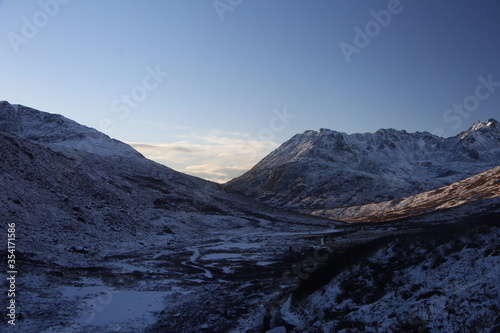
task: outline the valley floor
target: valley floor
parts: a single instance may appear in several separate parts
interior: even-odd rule
[[[474,222],[426,225],[415,223],[339,226],[332,229],[273,231],[258,228],[219,231],[205,234],[202,241],[173,242],[175,236],[168,234],[157,236],[155,243],[144,244],[139,251],[108,251],[92,264],[62,266],[41,261],[26,254],[19,260],[19,266],[27,268],[19,276],[21,315],[14,328],[3,326],[2,331],[15,332],[264,332],[274,327],[286,327],[287,332],[381,332],[398,331],[419,332],[489,332],[499,321],[500,256],[498,216]]]

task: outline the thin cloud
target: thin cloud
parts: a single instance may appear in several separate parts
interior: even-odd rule
[[[191,148],[192,147],[187,147],[179,145],[174,145],[168,146],[160,144],[160,145],[151,144],[143,143],[134,143],[133,146],[135,148],[142,151],[146,151],[153,152],[158,149],[161,148],[162,151],[168,151],[168,150],[181,152],[188,153],[192,153],[196,152],[196,150]]]
[[[258,140],[245,133],[234,132],[224,133],[214,130],[205,135],[196,133],[189,135],[182,135],[183,140],[171,143],[130,142],[129,144],[148,158],[185,173],[206,179],[222,183],[242,174],[253,166],[271,151],[278,147],[278,143]]]
[[[166,131],[169,130],[186,130],[189,128],[188,127],[177,125],[169,124],[157,121],[149,120],[142,120],[134,118],[130,118],[130,123],[135,126],[139,125],[147,127],[151,127]]]

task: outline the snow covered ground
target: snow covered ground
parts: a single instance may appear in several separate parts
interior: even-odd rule
[[[20,267],[30,267],[21,276],[19,289],[23,291],[18,301],[22,306],[22,319],[18,320],[15,328],[4,327],[6,332],[141,332],[149,329],[170,332],[180,329],[184,332],[198,332],[205,325],[208,331],[222,331],[228,328],[257,304],[264,304],[269,295],[280,290],[280,276],[290,262],[287,256],[296,257],[302,255],[301,249],[307,248],[310,238],[328,234],[332,230],[302,233],[282,233],[260,230],[252,234],[228,236],[227,232],[213,233],[201,242],[179,243],[164,248],[158,243],[144,247],[139,251],[128,251],[127,246],[117,249],[123,253],[108,252],[106,256],[94,256],[94,266],[82,261],[79,267],[75,261],[70,268],[28,257],[20,260]],[[228,299],[239,306],[234,309],[227,303]],[[214,303],[216,299],[225,301]]]
[[[500,228],[484,225],[461,230],[425,232],[419,235],[412,235],[411,240],[405,237],[386,240],[373,248],[373,252],[341,271],[325,284],[316,286],[314,291],[301,291],[289,296],[283,304],[275,308],[271,318],[272,325],[285,325],[289,332],[482,332],[494,332],[500,328],[500,248],[498,244]]]
[[[490,197],[397,223],[348,225],[344,223],[271,207],[233,192],[222,186],[182,174],[144,158],[126,145],[62,117],[2,102],[0,112],[0,214],[7,222],[16,224],[17,306],[16,327],[0,322],[2,332],[237,332],[292,332],[383,331],[387,329],[447,332],[476,327],[480,333],[498,324],[498,225],[500,206]],[[0,293],[0,304],[7,304],[6,293]],[[6,223],[1,223],[0,233],[7,234]],[[484,126],[475,126],[474,131],[484,130]],[[3,306],[0,315],[7,317]]]

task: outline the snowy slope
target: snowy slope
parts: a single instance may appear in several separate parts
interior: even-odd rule
[[[101,247],[115,244],[88,243],[87,236],[92,235],[95,239],[134,238],[139,234],[147,240],[153,232],[161,233],[165,230],[178,229],[172,233],[189,240],[192,226],[218,230],[245,222],[255,225],[257,219],[262,218],[264,224],[278,219],[284,223],[275,223],[278,228],[288,225],[291,230],[294,224],[328,227],[331,223],[323,219],[279,211],[247,198],[227,192],[218,184],[180,173],[150,160],[127,153],[127,145],[117,141],[119,155],[107,154],[103,155],[70,148],[63,152],[53,150],[54,142],[65,142],[61,133],[47,143],[49,135],[43,135],[43,129],[48,128],[47,133],[56,132],[59,117],[53,118],[44,113],[31,110],[34,114],[29,119],[40,119],[33,130],[23,126],[17,131],[4,125],[13,122],[0,122],[0,142],[2,149],[0,153],[1,188],[6,190],[0,191],[0,213],[16,222],[26,224],[19,232],[26,241],[21,246],[29,253],[33,247],[47,250],[48,255],[65,259],[50,243],[70,243],[74,246],[85,246],[92,252]],[[71,130],[66,126],[74,127],[77,132],[86,132],[87,128],[71,121],[62,123],[62,132]],[[128,159],[126,164],[113,156],[123,157],[124,152]],[[22,133],[26,138],[15,135],[11,132]],[[204,218],[212,214],[214,218]],[[39,133],[36,140],[34,133]]]
[[[79,124],[74,121],[59,115],[40,111],[21,105],[12,105],[5,101],[0,101],[0,129],[18,136],[49,147],[58,151],[65,151],[64,147],[81,150],[102,156],[118,156],[128,158],[140,158],[143,156],[127,144],[111,138],[104,134],[94,129]]]
[[[409,133],[392,129],[383,129],[374,133],[356,134],[347,134],[330,130],[309,131],[296,135],[266,157],[247,173],[227,183],[227,187],[276,206],[306,211],[344,207],[398,199],[447,185],[495,167],[500,164],[500,125],[494,118],[484,123],[477,122],[467,131],[451,138],[441,138],[426,132]]]
[[[437,321],[446,331],[465,322],[466,329],[483,319],[493,327],[492,313],[497,313],[498,257],[497,235],[499,207],[492,209],[487,198],[394,224],[348,224],[274,208],[230,191],[223,186],[183,174],[137,155],[130,147],[60,116],[48,114],[24,107],[1,103],[0,123],[0,215],[7,222],[16,224],[16,263],[19,267],[16,327],[11,327],[4,321],[0,323],[1,332],[262,332],[276,327],[275,331],[312,330],[336,331],[336,327],[363,324],[368,331],[376,318],[357,323],[374,310],[380,318],[389,318],[383,325],[397,328],[402,324],[414,324],[415,318],[407,318],[419,305],[427,312],[427,300],[450,303],[449,309],[431,308]],[[492,122],[454,139],[457,144],[465,140],[482,154],[477,160],[486,165],[487,154],[493,152],[487,134],[496,123]],[[73,145],[81,139],[100,138],[91,152]],[[494,184],[471,182],[483,196],[495,190]],[[473,165],[469,151],[457,153],[457,160]],[[301,288],[290,290],[290,282],[297,282],[296,272],[301,272]],[[450,287],[442,285],[448,271],[455,275],[445,281]],[[1,223],[0,232],[7,235],[6,223]],[[468,226],[452,224],[465,218]],[[432,239],[436,226],[443,232]],[[6,294],[1,293],[0,303],[6,304]],[[336,302],[337,290],[345,302]],[[349,282],[365,279],[352,288]],[[415,289],[415,295],[407,297],[406,291]],[[347,314],[349,323],[338,323]],[[358,289],[369,298],[359,298]],[[71,142],[73,146],[61,147],[64,142]]]
[[[348,222],[380,222],[394,220],[424,214],[438,210],[448,209],[480,200],[496,198],[498,205],[500,205],[500,171],[500,166],[493,169],[452,184],[440,188],[401,199],[358,206],[314,211],[313,214],[320,216],[327,217]]]
[[[496,227],[485,225],[467,226],[457,229],[438,230],[380,239],[352,249],[345,249],[344,256],[349,257],[349,263],[339,271],[338,266],[346,263],[331,261],[323,270],[323,275],[330,275],[328,279],[319,279],[312,277],[302,282],[301,287],[271,310],[270,326],[285,326],[288,332],[303,332],[308,329],[314,332],[356,333],[371,332],[473,332],[484,333],[497,332],[500,327],[499,309],[500,293],[500,250],[497,240],[500,235],[498,222]]]
[[[1,332],[95,332],[143,332],[161,319],[160,310],[169,320],[160,327],[173,324],[182,332],[199,332],[199,326],[227,327],[270,290],[277,267],[282,267],[289,243],[298,246],[314,233],[330,229],[338,223],[324,219],[279,210],[225,190],[220,185],[180,173],[138,155],[126,145],[112,140],[99,133],[66,119],[27,108],[10,106],[3,103],[0,125],[0,199],[1,233],[7,235],[7,223],[16,223],[16,263],[19,269],[18,319],[15,328],[2,321],[0,327]],[[59,151],[56,145],[82,137],[103,137],[103,149],[110,149],[104,154],[69,148]],[[228,299],[238,303],[239,310],[213,317],[212,301],[232,309]],[[7,304],[6,293],[1,293],[0,303]],[[180,312],[184,313],[173,322],[170,316]],[[218,290],[218,297],[214,297],[213,290]],[[0,313],[5,318],[5,306]],[[188,300],[188,308],[182,310]]]

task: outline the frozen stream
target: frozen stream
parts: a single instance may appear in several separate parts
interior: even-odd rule
[[[196,293],[197,286],[245,284],[246,279],[255,279],[254,275],[262,270],[269,272],[274,269],[264,267],[281,262],[284,252],[300,238],[314,236],[320,237],[334,230],[313,233],[308,232],[298,233],[279,233],[239,235],[222,233],[198,245],[191,245],[168,253],[150,251],[137,257],[128,255],[122,259],[115,259],[109,263],[120,269],[114,273],[125,277],[134,276],[135,281],[141,286],[122,288],[109,287],[99,278],[92,279],[84,277],[79,279],[75,286],[63,286],[62,293],[64,297],[78,301],[78,309],[73,321],[76,329],[93,326],[112,328],[124,328],[145,327],[157,321],[156,314],[180,299],[176,295],[185,295]],[[195,271],[180,269],[178,264],[196,269]]]
[[[195,265],[196,261],[200,256],[200,251],[198,246],[193,246],[195,247],[190,247],[186,249],[193,252],[193,253],[191,257],[190,257],[188,261],[183,261],[183,264],[187,266],[199,269],[205,271],[204,276],[210,279],[213,277],[212,273],[207,269],[203,267]]]

